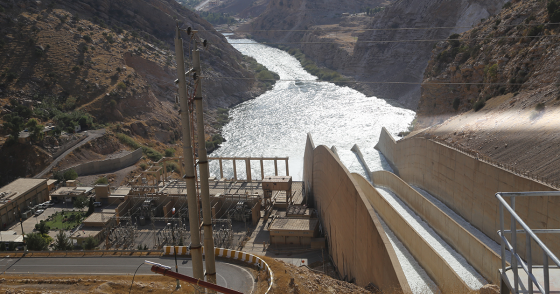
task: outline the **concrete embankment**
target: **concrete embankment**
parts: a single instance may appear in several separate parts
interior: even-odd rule
[[[415,185],[427,191],[478,229],[498,243],[500,242],[497,233],[500,224],[498,200],[493,196],[498,192],[543,191],[550,191],[555,189],[546,185],[513,173],[512,172],[479,160],[469,155],[427,139],[414,137],[401,140],[396,142],[387,130],[383,129],[376,149],[380,150],[391,163],[396,174],[408,184]],[[533,229],[560,228],[560,199],[556,197],[534,197],[530,199],[520,196],[516,201],[516,213]],[[560,255],[560,237],[555,234],[542,235],[541,239],[555,255]],[[517,247],[521,255],[525,258],[526,247],[524,238],[518,238]],[[543,259],[541,252],[532,250],[532,259],[534,263],[541,264]],[[510,227],[510,213],[504,212],[504,227]]]
[[[63,173],[68,170],[73,169],[77,174],[81,176],[102,173],[118,170],[132,165],[138,161],[142,156],[142,149],[138,147],[138,149],[127,154],[121,157],[103,160],[87,162],[60,171],[58,172]]]

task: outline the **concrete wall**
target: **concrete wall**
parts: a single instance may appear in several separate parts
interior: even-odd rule
[[[443,293],[469,293],[471,290],[456,273],[453,269],[439,253],[413,228],[367,180],[358,174],[353,174],[353,176],[368,199],[385,222],[429,275],[441,289]]]
[[[306,196],[308,200],[307,202],[312,208],[314,203],[313,196],[313,184],[312,180],[313,174],[313,166],[314,152],[315,146],[312,139],[311,134],[308,134],[306,144],[304,155],[303,174],[303,178],[305,190]]]
[[[385,171],[377,171],[372,173],[372,180],[374,184],[390,188],[394,192],[417,214],[424,220],[449,244],[467,260],[478,271],[488,280],[499,286],[500,278],[498,271],[501,267],[501,257],[474,236],[422,195],[415,190],[402,180],[392,173]]]
[[[373,283],[384,292],[391,292],[395,291],[409,293],[411,292],[395,253],[371,205],[346,168],[334,155],[331,150],[324,146],[313,148],[311,137],[308,135],[304,164],[304,179],[306,186],[313,190],[313,196],[319,215],[324,232],[326,232],[330,254],[341,275],[349,280],[355,279],[356,284],[362,286]]]
[[[92,174],[96,174],[108,172],[118,170],[132,165],[138,161],[142,156],[142,149],[140,148],[128,154],[121,157],[97,161],[93,161],[74,166],[60,171],[61,174],[68,170],[72,169],[77,172],[78,175],[82,176]]]
[[[382,152],[393,165],[397,174],[408,183],[416,185],[428,191],[468,221],[474,226],[499,243],[497,232],[500,223],[498,202],[494,193],[501,192],[532,191],[550,191],[554,189],[538,182],[515,174],[511,172],[479,160],[471,156],[433,141],[422,138],[416,138],[404,139],[396,142],[384,127],[376,148]],[[560,197],[531,197],[530,202],[527,197],[517,197],[516,202],[516,213],[533,229],[560,228]],[[541,234],[541,239],[556,255],[560,257],[560,237],[555,234]],[[542,252],[533,249],[533,262],[542,263]],[[525,238],[519,238],[518,247],[524,257],[525,247]],[[505,226],[509,228],[510,215],[505,212]]]

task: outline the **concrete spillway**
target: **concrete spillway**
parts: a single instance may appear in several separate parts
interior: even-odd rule
[[[489,282],[468,263],[466,259],[444,240],[403,201],[394,192],[387,188],[381,187],[376,187],[377,191],[390,205],[413,229],[433,250],[439,253],[439,255],[450,269],[454,271],[455,275],[461,279],[464,285],[471,289],[478,289]],[[413,293],[433,293],[438,291],[434,282],[420,265],[413,255],[385,223],[380,216],[383,227],[393,247],[405,274],[408,282]],[[366,165],[352,152],[338,150],[341,155],[340,160],[345,164],[349,171],[358,173],[370,181]],[[471,233],[476,233],[474,228],[464,220],[459,224],[469,227]],[[376,167],[383,166],[380,162],[376,162],[371,165]],[[484,233],[478,232],[475,236],[485,237]],[[436,280],[445,280],[441,277],[436,277]],[[371,202],[375,209],[380,209],[375,206],[373,202]],[[491,240],[487,236],[485,241]],[[429,200],[435,200],[432,196]],[[437,203],[444,206],[441,202]],[[422,190],[422,193],[428,193]],[[451,210],[447,208],[446,212]]]

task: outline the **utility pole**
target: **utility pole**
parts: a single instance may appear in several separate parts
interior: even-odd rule
[[[206,273],[207,281],[216,285],[215,253],[214,250],[214,242],[212,228],[212,223],[211,206],[209,196],[209,168],[207,155],[207,151],[205,147],[205,137],[203,113],[202,92],[202,76],[200,60],[200,52],[197,47],[197,43],[195,38],[192,54],[193,64],[193,68],[195,76],[195,102],[197,117],[197,124],[198,152],[199,158],[198,162],[200,174],[200,180],[201,198],[203,214],[204,240]],[[198,31],[192,31],[194,35]],[[204,44],[206,47],[206,40]]]
[[[193,271],[194,278],[201,280],[204,278],[202,259],[202,253],[200,241],[199,222],[198,220],[195,178],[194,172],[193,151],[191,139],[188,103],[186,88],[183,45],[178,24],[177,23],[175,45],[180,102],[183,142],[183,157],[185,161],[185,176],[187,192],[187,198],[189,210],[189,221],[191,233],[191,244],[189,245],[192,259]]]

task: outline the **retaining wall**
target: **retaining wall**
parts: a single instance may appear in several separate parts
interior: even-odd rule
[[[132,165],[138,161],[142,156],[142,148],[138,148],[138,149],[127,154],[121,157],[97,161],[93,161],[77,165],[60,171],[61,174],[70,169],[73,169],[80,176],[103,173],[118,170]]]
[[[411,291],[395,253],[369,201],[365,198],[364,194],[346,168],[336,157],[328,147],[320,146],[314,149],[312,138],[308,135],[304,161],[304,179],[306,186],[312,189],[314,204],[318,211],[323,230],[326,232],[330,256],[341,275],[349,280],[355,280],[356,285],[365,286],[372,282],[384,292],[401,292],[410,293]]]
[[[358,174],[352,174],[368,200],[372,203],[376,210],[386,223],[433,280],[444,293],[467,293],[472,290],[463,281],[446,261],[391,205],[365,178]]]
[[[56,152],[52,154],[52,156],[53,160],[57,158],[62,154],[77,144],[88,138],[88,135],[84,135],[86,136],[83,136],[79,139],[75,140],[64,145]]]
[[[373,183],[377,185],[388,187],[400,197],[409,207],[432,227],[441,237],[467,260],[479,272],[488,280],[497,285],[501,282],[498,270],[501,268],[501,257],[451,218],[430,201],[411,187],[401,179],[392,173],[385,171],[376,171],[371,174]]]
[[[429,192],[468,221],[474,226],[496,241],[500,243],[497,233],[500,224],[499,205],[494,194],[498,192],[547,191],[556,190],[548,186],[479,160],[474,157],[433,141],[423,138],[412,138],[395,141],[385,128],[383,128],[376,149],[380,150],[392,164],[397,175],[408,183],[416,185]],[[560,228],[560,197],[531,197],[529,202],[528,197],[516,197],[516,213],[533,229]],[[560,254],[560,237],[555,234],[541,234],[540,238],[558,257]],[[533,262],[542,263],[542,252],[538,250],[532,250]],[[524,257],[525,250],[525,238],[518,238],[518,248]],[[510,228],[510,214],[505,211],[505,227]],[[533,241],[532,246],[537,246]]]

